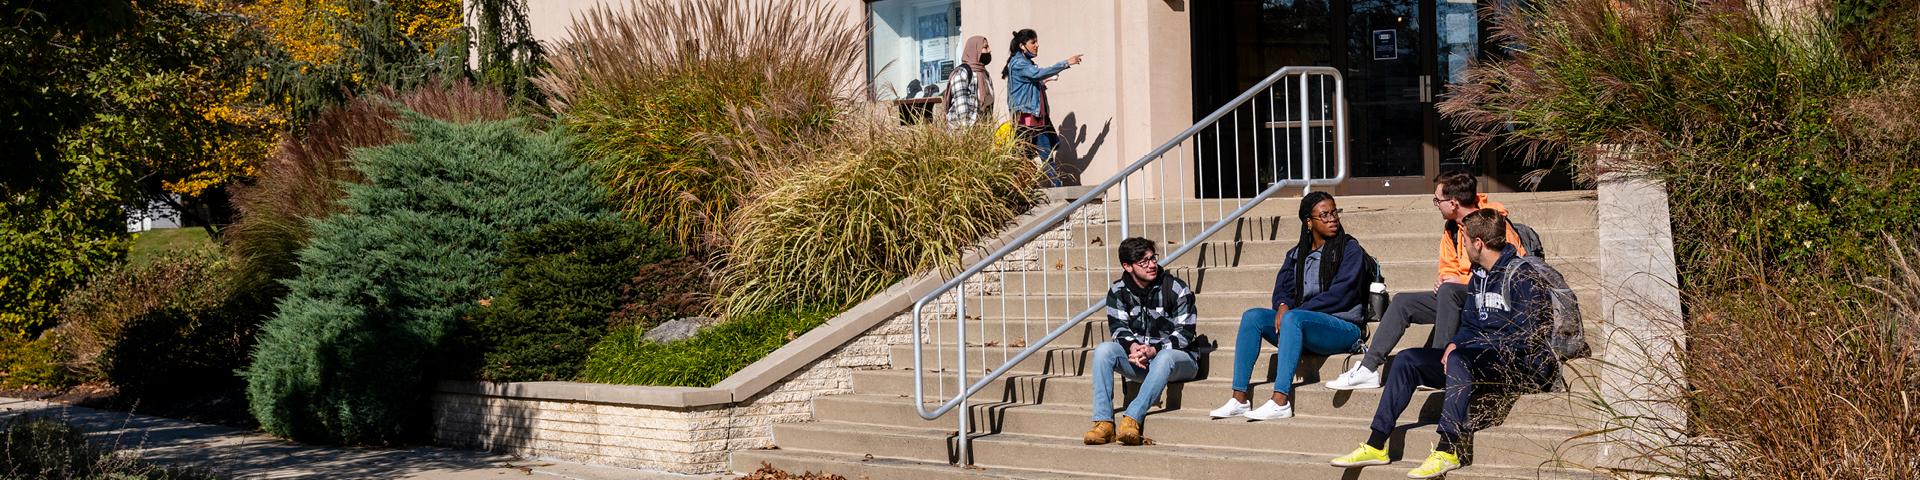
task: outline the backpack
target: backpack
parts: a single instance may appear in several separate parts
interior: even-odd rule
[[[1526,255],[1535,258],[1545,259],[1545,250],[1538,233],[1531,227],[1521,223],[1513,222],[1509,217],[1509,224],[1513,229],[1521,242],[1522,245],[1526,247]]]
[[[1521,265],[1529,265],[1537,276],[1536,287],[1545,286],[1550,300],[1547,311],[1551,326],[1549,337],[1549,345],[1557,360],[1564,361],[1588,356],[1590,351],[1585,339],[1585,333],[1578,299],[1561,274],[1537,256],[1523,256],[1517,258],[1521,261],[1508,266],[1499,289],[1502,298],[1507,298],[1513,281],[1520,273]]]

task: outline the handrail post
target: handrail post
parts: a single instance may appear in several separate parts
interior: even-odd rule
[[[1130,181],[1130,177],[1122,180],[1119,184],[1121,201],[1120,202],[1121,234],[1119,238],[1124,239],[1131,238],[1129,227],[1131,222],[1129,211],[1130,195],[1129,187]]]
[[[969,456],[970,438],[969,397],[966,393],[968,388],[967,373],[966,309],[965,282],[956,286],[956,340],[958,355],[957,391],[962,393],[958,412],[957,445],[957,460],[959,464],[972,464]]]

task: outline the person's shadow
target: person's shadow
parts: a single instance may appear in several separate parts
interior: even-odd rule
[[[1056,149],[1057,160],[1064,185],[1082,185],[1086,179],[1082,178],[1082,174],[1103,145],[1111,130],[1111,118],[1102,125],[1102,130],[1089,141],[1087,134],[1088,127],[1079,123],[1076,113],[1069,113],[1063,117],[1058,129],[1060,144]],[[1085,150],[1081,150],[1084,144]]]

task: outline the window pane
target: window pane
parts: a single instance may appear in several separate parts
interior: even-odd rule
[[[875,97],[884,100],[938,96],[957,61],[957,50],[961,47],[959,33],[959,2],[955,0],[882,0],[869,3],[872,30],[869,40],[870,83]]]

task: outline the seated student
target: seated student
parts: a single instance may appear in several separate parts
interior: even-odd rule
[[[1359,242],[1343,232],[1339,218],[1340,210],[1332,196],[1324,192],[1312,192],[1303,198],[1298,214],[1302,222],[1300,242],[1286,254],[1272,294],[1272,309],[1254,308],[1244,312],[1235,342],[1232,398],[1209,414],[1214,418],[1241,416],[1257,421],[1292,417],[1292,376],[1303,351],[1322,355],[1360,351],[1364,318],[1362,312],[1368,282],[1361,277],[1367,257]],[[1273,366],[1276,377],[1271,398],[1257,409],[1250,409],[1249,384],[1256,361],[1262,357],[1259,343],[1263,340],[1278,347],[1278,357]]]
[[[1421,466],[1407,474],[1411,478],[1435,478],[1459,467],[1462,437],[1472,432],[1467,402],[1475,389],[1493,387],[1513,394],[1544,390],[1557,375],[1558,364],[1545,340],[1551,299],[1546,288],[1536,288],[1530,269],[1519,269],[1504,297],[1499,293],[1519,254],[1505,236],[1509,222],[1494,209],[1481,209],[1462,218],[1461,223],[1467,239],[1468,253],[1475,267],[1466,304],[1459,314],[1461,328],[1444,350],[1427,348],[1405,350],[1397,356],[1373,420],[1369,440],[1350,454],[1331,460],[1333,466],[1350,467],[1386,464],[1392,462],[1384,448],[1398,418],[1411,401],[1416,385],[1444,388],[1444,404],[1438,428],[1440,441]]]
[[[1477,193],[1477,180],[1470,172],[1450,170],[1435,177],[1436,186],[1432,202],[1445,221],[1439,245],[1438,275],[1434,291],[1405,292],[1394,295],[1370,341],[1364,357],[1348,371],[1327,382],[1326,387],[1336,390],[1381,388],[1382,380],[1380,368],[1412,323],[1435,325],[1427,344],[1431,348],[1442,348],[1458,329],[1457,314],[1465,294],[1471,267],[1458,223],[1462,217],[1480,209],[1491,209],[1503,216],[1508,213],[1500,203],[1489,200],[1485,194]],[[1509,227],[1505,238],[1508,244],[1520,245],[1519,250],[1523,256],[1526,250],[1516,231]]]
[[[1140,420],[1169,382],[1191,380],[1198,373],[1198,364],[1188,349],[1192,348],[1196,323],[1193,293],[1186,283],[1161,271],[1153,241],[1137,237],[1124,240],[1118,247],[1118,256],[1125,273],[1110,285],[1106,301],[1109,327],[1113,340],[1101,343],[1090,358],[1093,427],[1083,437],[1084,443],[1091,445],[1105,444],[1116,440],[1125,445],[1140,445],[1148,441],[1141,433]],[[1126,378],[1141,381],[1140,389],[1127,407],[1116,432],[1112,404],[1113,378],[1116,366]]]

